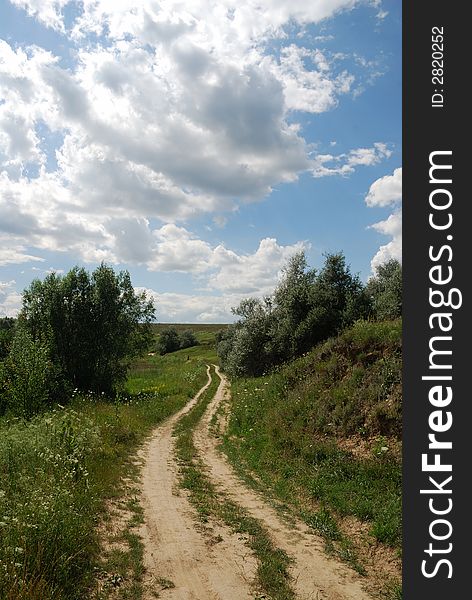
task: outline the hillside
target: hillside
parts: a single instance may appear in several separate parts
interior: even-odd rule
[[[364,550],[380,543],[384,549],[382,560],[391,562],[392,581],[398,573],[401,531],[401,320],[376,323],[359,322],[336,338],[332,338],[298,359],[280,367],[272,374],[256,378],[232,379],[232,393],[225,449],[236,469],[257,488],[270,490],[274,497],[295,508],[307,522],[324,535],[329,547],[362,570],[376,570],[375,560],[370,566],[363,558]]]

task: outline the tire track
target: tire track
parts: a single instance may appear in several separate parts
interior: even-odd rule
[[[227,529],[215,525],[217,544],[196,528],[195,512],[189,502],[186,494],[178,490],[178,466],[176,462],[172,432],[176,423],[194,407],[211,382],[210,366],[207,370],[208,381],[188,404],[156,429],[141,453],[144,463],[142,475],[142,501],[145,522],[140,531],[144,545],[144,561],[146,569],[144,600],[156,599],[156,591],[162,599],[173,600],[247,600],[255,598],[250,587],[254,577],[254,560],[247,560],[248,550],[241,540]]]

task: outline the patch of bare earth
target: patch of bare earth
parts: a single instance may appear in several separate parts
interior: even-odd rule
[[[288,525],[274,509],[254,491],[248,488],[236,475],[218,448],[218,440],[209,433],[211,421],[219,406],[229,392],[228,382],[216,366],[216,372],[221,380],[216,394],[195,431],[194,442],[202,459],[208,468],[208,473],[214,484],[235,502],[243,507],[266,527],[278,547],[284,550],[293,561],[291,572],[295,591],[299,600],[371,600],[372,596],[365,590],[365,579],[360,576],[344,564],[325,554],[323,539],[314,534],[308,526],[297,519]]]
[[[144,559],[146,570],[144,599],[149,600],[157,597],[169,600],[245,600],[254,598],[252,588],[255,575],[256,563],[242,540],[226,528],[215,523],[209,523],[204,529],[196,527],[196,514],[185,493],[178,489],[178,466],[175,459],[173,429],[178,420],[194,406],[211,381],[210,371],[208,368],[208,382],[185,407],[157,428],[141,453],[144,460],[142,476],[142,503],[144,510],[144,523],[140,532],[145,546]]]

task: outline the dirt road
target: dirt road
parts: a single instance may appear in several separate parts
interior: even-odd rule
[[[215,545],[198,526],[194,511],[184,492],[178,490],[178,467],[175,457],[172,430],[179,419],[193,408],[212,378],[208,367],[208,382],[191,402],[156,430],[145,450],[145,463],[143,475],[143,500],[145,511],[145,525],[142,532],[145,546],[145,560],[148,576],[147,583],[165,599],[233,600],[258,598],[254,583],[257,563],[241,539],[228,529],[215,523],[211,524],[218,540]],[[194,442],[208,470],[208,474],[213,483],[232,500],[244,508],[266,528],[276,545],[285,551],[293,561],[291,571],[293,588],[299,600],[372,600],[363,589],[361,577],[347,567],[324,554],[322,539],[314,535],[306,525],[300,522],[288,525],[273,508],[238,478],[217,447],[217,440],[209,431],[210,421],[229,390],[226,379],[215,366],[221,384],[194,433]],[[154,597],[150,591],[146,599]]]
[[[142,496],[145,524],[141,531],[145,548],[146,582],[145,600],[156,599],[155,591],[160,597],[171,600],[239,600],[254,599],[250,583],[254,578],[255,561],[247,557],[248,551],[244,543],[228,530],[215,525],[217,544],[212,544],[211,540],[196,528],[195,514],[185,494],[180,492],[178,486],[178,468],[174,454],[174,440],[171,433],[178,420],[195,406],[199,398],[211,382],[210,371],[208,367],[208,382],[184,408],[157,428],[144,450],[144,465],[142,483]]]

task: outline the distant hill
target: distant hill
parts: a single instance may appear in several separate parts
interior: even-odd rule
[[[163,329],[171,327],[175,328],[179,332],[186,330],[190,330],[196,333],[203,332],[211,332],[215,333],[220,330],[228,327],[228,324],[215,324],[197,323],[193,324],[189,323],[153,323],[152,326],[154,333],[158,334]]]

